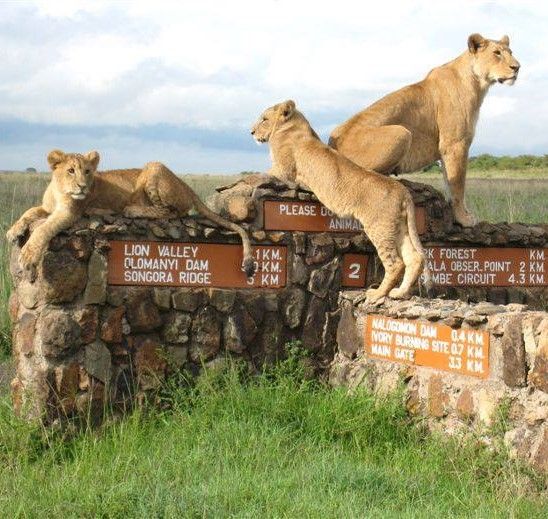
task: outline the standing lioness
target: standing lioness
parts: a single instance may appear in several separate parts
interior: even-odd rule
[[[356,163],[366,168],[385,174],[417,171],[439,159],[443,161],[445,179],[449,189],[456,221],[465,227],[476,224],[476,219],[466,208],[464,196],[466,170],[469,148],[472,142],[481,104],[490,86],[496,82],[512,85],[516,79],[520,65],[510,50],[508,36],[503,36],[499,41],[486,39],[477,33],[468,37],[468,50],[451,62],[433,69],[422,81],[405,87],[384,97],[336,128],[332,133],[329,144]]]
[[[191,188],[161,163],[155,162],[148,163],[145,168],[96,172],[100,156],[95,150],[86,154],[66,153],[54,149],[48,156],[48,162],[52,170],[52,179],[45,192],[41,206],[34,207],[25,212],[7,232],[7,240],[14,241],[24,236],[34,220],[46,218],[44,222],[35,229],[21,250],[20,261],[25,268],[31,268],[37,264],[52,238],[63,229],[67,229],[85,213],[122,213],[127,217],[170,218],[187,215],[192,208],[210,220],[239,234],[243,245],[243,266],[247,275],[253,275],[254,265],[249,238],[243,228],[211,211],[200,199]]]
[[[368,300],[374,301],[388,294],[394,298],[406,297],[425,266],[425,278],[429,281],[429,273],[423,249],[419,239],[416,227],[413,201],[408,191],[399,181],[381,175],[358,166],[335,150],[322,143],[303,115],[295,109],[294,101],[287,101],[268,108],[253,127],[251,133],[258,142],[269,142],[273,166],[269,173],[283,179],[296,180],[306,184],[326,207],[341,216],[352,216],[358,219],[377,251],[385,270],[385,276],[378,289],[371,289],[366,292]],[[393,288],[402,277],[403,279],[399,288]]]

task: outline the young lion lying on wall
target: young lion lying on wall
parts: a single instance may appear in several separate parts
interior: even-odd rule
[[[269,141],[273,165],[269,173],[282,179],[302,182],[312,190],[326,207],[341,216],[353,216],[359,220],[378,253],[385,270],[385,277],[378,289],[369,289],[366,293],[368,301],[375,301],[386,295],[395,298],[406,297],[424,267],[425,278],[429,284],[430,274],[416,228],[413,199],[407,190],[399,181],[361,168],[333,149],[322,143],[303,115],[296,110],[294,101],[286,101],[266,109],[250,132],[258,143]],[[403,276],[399,288],[393,288]]]
[[[249,238],[243,228],[211,211],[199,198],[192,189],[160,162],[147,163],[143,169],[116,170],[101,172],[96,172],[100,157],[96,150],[86,154],[66,153],[53,149],[48,156],[48,162],[52,170],[52,179],[44,194],[42,205],[27,210],[7,232],[8,240],[14,242],[25,235],[33,221],[46,217],[46,221],[37,227],[21,250],[20,261],[23,267],[29,269],[37,265],[52,238],[62,230],[68,228],[84,214],[103,213],[123,213],[126,217],[171,218],[187,215],[193,207],[197,212],[215,223],[238,233],[242,240],[243,247],[244,269],[248,276],[253,274],[254,266]]]

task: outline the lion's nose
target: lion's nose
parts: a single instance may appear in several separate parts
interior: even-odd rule
[[[255,134],[255,130],[253,128],[251,131],[251,135],[254,135]]]
[[[517,73],[519,71],[520,65],[518,62],[517,64],[511,65],[510,68]]]

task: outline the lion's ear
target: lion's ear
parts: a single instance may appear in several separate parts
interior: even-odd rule
[[[504,35],[499,41],[501,44],[507,47],[509,47],[509,39],[508,35]]]
[[[66,155],[63,151],[59,150],[55,149],[57,150],[53,150],[48,154],[47,159],[49,165],[52,170],[60,163],[64,161],[66,157]]]
[[[98,164],[100,159],[100,154],[96,151],[91,151],[84,155],[85,158],[92,167],[92,168],[97,169]]]
[[[470,52],[473,53],[478,52],[476,51],[484,45],[485,45],[485,40],[480,34],[477,33],[471,34],[468,39],[468,47]]]
[[[296,106],[294,101],[292,100],[288,100],[282,103],[281,102],[280,109],[281,115],[286,119],[288,119],[294,113]]]

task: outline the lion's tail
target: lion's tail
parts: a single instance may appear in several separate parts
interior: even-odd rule
[[[409,236],[413,246],[418,253],[422,256],[423,262],[423,283],[428,295],[432,287],[432,277],[424,249],[420,240],[416,224],[414,201],[409,193],[405,203],[406,205],[407,221]]]
[[[213,222],[238,233],[242,240],[243,252],[243,265],[245,273],[248,277],[253,275],[255,270],[255,264],[252,253],[249,237],[245,230],[240,226],[222,217],[208,208],[197,195],[195,195],[194,204],[196,211]]]

